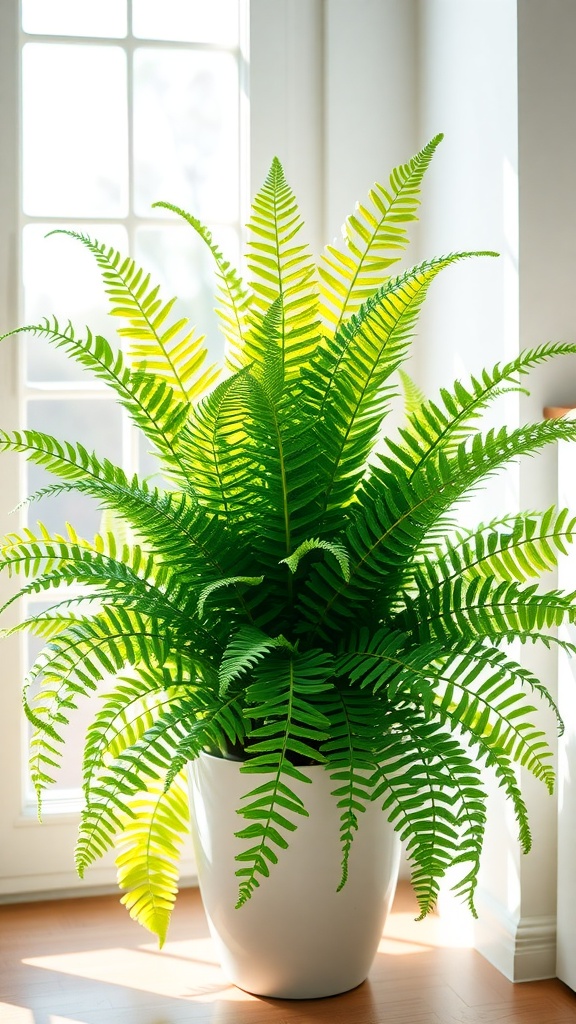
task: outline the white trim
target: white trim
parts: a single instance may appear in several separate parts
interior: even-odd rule
[[[540,980],[556,977],[556,939],[557,931],[555,915],[543,915],[539,917],[524,917],[520,920],[516,935],[515,975],[514,980],[518,982]]]
[[[71,872],[60,873],[49,876],[44,874],[33,876],[19,876],[10,881],[13,885],[0,894],[0,906],[4,905],[105,895],[121,895],[117,884],[115,871],[111,869],[91,869],[90,878],[96,880],[93,884],[80,879]],[[184,864],[179,882],[179,889],[195,887],[199,884],[194,863],[191,861]]]
[[[556,977],[556,915],[520,916],[504,907],[484,892],[477,896],[478,920],[474,924],[475,948],[510,981],[517,982],[541,980]]]

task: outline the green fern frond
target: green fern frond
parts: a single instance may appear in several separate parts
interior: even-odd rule
[[[197,609],[199,618],[202,618],[206,601],[211,594],[224,588],[243,586],[257,586],[263,582],[264,576],[235,576],[212,582],[202,589],[199,595],[198,600]]]
[[[104,468],[112,465],[105,460],[100,462],[94,453],[90,453],[81,445],[59,440],[43,432],[32,430],[15,431],[11,434],[0,429],[0,451],[12,451],[25,454],[29,460],[66,480],[78,480],[91,477],[96,478],[107,474]]]
[[[46,785],[44,764],[49,763],[54,767],[55,745],[61,752],[64,742],[63,730],[69,725],[70,713],[76,709],[78,699],[95,694],[102,681],[117,674],[129,665],[146,667],[171,663],[174,642],[165,626],[157,627],[148,619],[131,610],[107,607],[89,617],[72,617],[62,623],[58,616],[55,620],[56,629],[49,632],[50,642],[37,657],[25,680],[24,703],[26,714],[35,728],[31,743],[31,776],[38,794]],[[36,626],[42,633],[44,618],[38,614],[28,626],[32,632]],[[32,696],[31,686],[40,676],[42,681],[38,692]]]
[[[527,512],[498,518],[467,532],[458,531],[454,540],[447,538],[442,547],[438,546],[433,557],[424,559],[421,570],[428,578],[431,586],[436,586],[440,578],[447,579],[478,574],[521,583],[541,575],[557,566],[560,555],[568,554],[568,548],[576,538],[576,517],[571,516],[568,509],[558,510],[553,506],[543,512]]]
[[[219,699],[206,700],[206,706],[177,745],[169,768],[165,778],[164,787],[168,788],[178,773],[191,761],[197,758],[204,751],[225,757],[243,750],[246,737],[246,726],[242,706],[236,697],[226,697],[223,703]]]
[[[260,461],[248,426],[252,413],[250,398],[254,385],[248,373],[245,369],[222,382],[192,410],[189,423],[179,436],[178,447],[187,468],[188,478],[192,481],[195,498],[212,514],[234,524],[246,517],[247,499],[254,487],[254,479],[260,468]]]
[[[46,338],[50,344],[64,351],[79,364],[115,391],[118,401],[127,411],[132,421],[150,441],[165,462],[165,469],[176,477],[182,485],[187,478],[173,441],[188,418],[188,403],[182,399],[167,381],[148,372],[144,375],[134,372],[126,366],[122,352],[118,349],[113,349],[106,339],[99,335],[93,335],[88,328],[84,336],[78,338],[70,322],[63,330],[55,317],[42,323],[19,329],[18,333],[26,332]]]
[[[481,653],[477,647],[470,652],[446,659],[446,663],[436,677],[438,685],[436,698],[439,715],[443,721],[449,721],[481,743],[486,750],[492,750],[527,769],[552,792],[554,783],[554,771],[550,763],[552,755],[545,733],[533,724],[532,717],[536,710],[518,685],[518,677],[511,672],[505,659],[491,671],[486,662],[480,661]]]
[[[166,202],[155,202],[152,206],[167,209],[184,219],[196,232],[208,247],[213,257],[216,268],[219,302],[216,309],[228,347],[227,359],[231,370],[237,370],[240,364],[238,355],[242,352],[249,308],[249,296],[237,272],[225,258],[215,243],[211,232],[197,218],[178,207]]]
[[[380,729],[386,729],[387,725],[381,705],[376,699],[371,700],[364,694],[339,684],[323,696],[321,707],[324,714],[330,722],[330,738],[322,743],[320,750],[326,760],[326,768],[337,787],[331,792],[341,810],[340,821],[340,839],[342,846],[341,876],[338,891],[344,887],[348,878],[349,862],[353,841],[360,825],[360,818],[373,798],[374,777],[378,766],[377,759],[374,754],[376,738]]]
[[[413,708],[400,704],[390,710],[387,730],[383,730],[373,799],[384,798],[382,809],[389,812],[390,818],[405,843],[408,858],[412,863],[412,883],[423,917],[433,909],[437,899],[440,884],[448,868],[460,863],[471,865],[468,873],[453,886],[465,900],[475,917],[474,898],[486,820],[486,796],[478,766],[462,748],[457,739],[436,722],[425,719]]]
[[[23,431],[12,436],[0,434],[0,447],[25,452],[30,460],[40,463],[52,472],[73,480],[76,490],[89,494],[100,501],[101,506],[123,516],[138,535],[146,539],[151,549],[162,555],[165,563],[183,568],[183,544],[186,551],[186,563],[190,576],[188,586],[194,581],[198,590],[199,572],[206,581],[206,570],[211,566],[215,580],[229,575],[230,567],[239,568],[237,551],[226,540],[226,534],[221,524],[209,517],[203,509],[198,507],[186,493],[165,491],[149,486],[135,476],[129,480],[123,470],[106,460],[100,461],[82,447],[59,442],[50,436],[34,431]]]
[[[573,622],[576,617],[575,599],[576,593],[568,594],[556,591],[538,592],[536,584],[522,586],[514,581],[495,581],[493,577],[474,576],[468,582],[459,578],[441,583],[435,588],[430,588],[416,575],[419,592],[415,604],[406,598],[406,613],[402,619],[402,625],[409,628],[411,622],[418,622],[416,634],[421,640],[439,639],[456,641],[461,638],[484,637],[493,641],[510,640],[515,637],[522,640],[534,632],[542,632],[559,626],[565,622]]]
[[[135,543],[118,545],[115,533],[97,534],[92,541],[79,537],[70,524],[66,524],[67,536],[51,532],[39,521],[37,534],[27,527],[20,533],[8,534],[2,541],[0,547],[0,571],[6,569],[9,576],[21,575],[30,579],[30,583],[8,599],[4,607],[8,607],[18,597],[41,592],[53,587],[78,583],[107,588],[109,593],[115,589],[134,598],[150,596],[156,587],[165,592],[170,588],[170,598],[166,597],[167,606],[177,607],[178,583],[169,567]]]
[[[187,403],[196,399],[214,383],[218,373],[213,367],[202,369],[207,355],[203,337],[197,337],[184,317],[170,324],[169,320],[176,298],[164,303],[159,296],[159,288],[151,285],[150,276],[137,266],[133,259],[123,257],[119,252],[84,235],[70,230],[58,229],[55,233],[65,234],[77,240],[91,252],[99,265],[111,305],[111,315],[127,320],[128,326],[118,328],[118,333],[133,340],[130,354],[135,371],[166,380],[180,400]]]
[[[434,153],[443,136],[439,134],[406,164],[397,167],[391,172],[388,188],[376,183],[370,191],[366,205],[357,204],[355,213],[348,218],[343,228],[344,247],[327,246],[319,265],[322,301],[321,312],[332,333],[338,333],[341,323],[357,312],[364,301],[383,284],[389,267],[399,259],[399,253],[407,246],[408,238],[405,225],[417,220],[420,185]]]
[[[469,443],[461,444],[451,458],[440,457],[437,465],[427,464],[409,478],[403,466],[383,458],[385,468],[373,465],[371,476],[363,485],[362,504],[345,535],[345,542],[350,554],[350,580],[347,584],[326,564],[316,565],[301,596],[303,611],[313,624],[312,636],[328,627],[334,628],[363,604],[376,586],[383,608],[393,595],[395,599],[410,573],[410,563],[426,554],[427,538],[431,535],[430,549],[435,550],[433,529],[454,506],[514,457],[533,453],[561,439],[576,439],[576,423],[567,420],[536,423],[510,431],[505,428],[482,435],[476,433]],[[387,581],[394,581],[392,588],[388,588]]]
[[[332,659],[319,650],[303,653],[271,654],[254,667],[254,682],[245,690],[249,716],[256,724],[250,731],[246,747],[249,758],[241,769],[249,773],[264,773],[269,777],[262,785],[247,794],[239,813],[251,823],[236,834],[240,839],[256,840],[254,845],[242,851],[236,858],[242,865],[236,872],[240,882],[237,907],[241,907],[259,884],[259,878],[269,875],[269,864],[277,861],[276,849],[285,849],[289,843],[284,833],[297,827],[293,816],[307,813],[301,800],[290,787],[289,779],[309,783],[308,777],[296,766],[299,758],[315,763],[324,761],[318,745],[328,738],[326,717],[315,704],[314,696],[331,688]]]
[[[265,316],[273,303],[280,298],[281,320],[279,341],[284,380],[288,382],[298,378],[301,367],[313,350],[319,336],[317,289],[314,280],[314,264],[306,245],[298,244],[296,238],[302,225],[295,198],[287,182],[280,161],[275,157],[262,188],[253,200],[252,215],[248,224],[248,266],[254,277],[250,283],[253,292],[252,310]],[[246,339],[242,354],[238,353],[240,365],[262,364],[262,348],[258,335],[251,332]]]
[[[452,392],[441,388],[439,402],[427,401],[420,404],[409,416],[407,426],[399,430],[404,446],[404,451],[388,442],[390,449],[413,474],[441,452],[445,455],[453,454],[461,443],[471,435],[474,424],[492,400],[507,391],[525,391],[520,384],[520,379],[536,366],[563,355],[574,354],[576,347],[571,343],[550,343],[535,348],[523,350],[515,359],[505,364],[496,364],[491,371],[483,370],[479,378],[472,376],[465,387],[461,381],[456,381]]]
[[[407,416],[416,413],[420,407],[425,403],[426,397],[423,391],[419,388],[411,377],[407,374],[405,370],[399,369],[398,372],[402,388],[404,399],[404,406]]]
[[[116,758],[129,747],[134,745],[153,724],[159,715],[173,698],[183,693],[184,687],[190,684],[191,678],[188,672],[183,678],[173,665],[169,686],[165,686],[162,676],[145,670],[136,672],[130,677],[122,677],[112,692],[102,696],[101,705],[87,729],[83,757],[83,783],[86,800],[90,803],[92,782],[107,759]]]
[[[379,435],[382,421],[395,390],[386,384],[405,358],[415,325],[430,284],[442,270],[463,259],[492,253],[456,253],[418,265],[400,277],[389,280],[366,301],[348,323],[343,324],[333,343],[318,348],[313,358],[311,370],[306,375],[305,401],[319,418],[321,443],[325,449],[330,474],[325,482],[325,509],[345,507],[366,472],[366,463]]]
[[[196,708],[193,701],[180,697],[173,704],[171,709],[164,711],[133,745],[125,750],[108,765],[104,766],[90,784],[90,800],[85,806],[82,812],[75,855],[77,871],[82,877],[87,867],[106,850],[114,846],[116,833],[125,831],[127,826],[126,818],[136,818],[131,806],[132,798],[146,791],[151,783],[159,782],[161,788],[178,744],[186,735],[196,716]]]
[[[291,572],[295,573],[302,558],[311,552],[317,550],[325,550],[334,557],[338,564],[342,575],[346,581],[349,577],[349,559],[348,554],[344,546],[337,542],[333,542],[316,538],[304,541],[298,547],[291,555],[281,560],[281,564],[287,564]]]
[[[244,626],[232,638],[224,653],[219,671],[220,695],[225,695],[230,685],[247,672],[253,670],[258,661],[270,651],[276,648],[282,648],[294,652],[292,644],[282,636],[272,638],[265,634],[262,630],[252,627]]]

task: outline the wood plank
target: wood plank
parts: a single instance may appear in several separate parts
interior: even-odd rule
[[[369,981],[352,992],[328,999],[301,1001],[263,999],[248,995],[228,984],[216,961],[197,889],[181,892],[168,939],[161,952],[142,929],[132,922],[116,896],[71,899],[0,907],[0,1021],[4,1024],[255,1024],[499,1024],[576,1024],[576,996],[558,980],[511,985],[475,951],[463,947],[457,935],[451,942],[437,918],[415,923],[416,906],[408,884],[401,883]]]

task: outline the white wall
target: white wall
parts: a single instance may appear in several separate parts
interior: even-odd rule
[[[324,217],[325,242],[333,239],[358,200],[363,202],[374,181],[386,181],[391,170],[411,157],[421,148],[417,121],[418,99],[418,55],[414,43],[417,36],[417,2],[410,0],[325,0],[324,160],[325,168]]]
[[[574,197],[576,64],[574,57],[576,6],[557,0],[543,4],[537,0],[420,0],[420,134],[423,139],[442,129],[447,135],[427,178],[420,243],[423,256],[463,247],[491,247],[502,253],[500,260],[466,264],[449,271],[433,288],[422,323],[421,342],[413,372],[427,391],[446,379],[514,355],[518,350],[551,340],[574,339],[576,320],[576,203]],[[555,975],[557,805],[541,784],[521,773],[532,825],[534,850],[525,858],[519,853],[514,818],[496,791],[491,797],[491,811],[479,896],[478,949],[514,980]],[[552,446],[536,459],[526,460],[489,490],[486,501],[471,505],[471,514],[495,515],[498,508],[546,508],[557,499],[557,452]],[[576,403],[576,360],[566,358],[530,375],[531,396],[509,401],[498,411],[512,424],[539,419],[544,406]],[[555,693],[557,673],[556,655],[532,648],[522,652],[522,659]],[[553,716],[543,713],[540,722],[555,744]]]
[[[518,88],[519,157],[519,221],[520,343],[523,348],[544,340],[576,340],[576,204],[574,177],[576,154],[576,62],[575,58],[576,6],[561,0],[549,0],[543,5],[536,0],[518,0],[519,83]],[[521,920],[534,921],[556,913],[556,820],[554,802],[542,800],[531,781],[525,787],[534,824],[534,852],[521,863]],[[521,401],[521,419],[537,417],[544,405],[576,404],[576,357],[565,357],[536,374],[531,397]],[[576,936],[576,922],[566,916],[569,889],[574,907],[574,835],[569,832],[560,816],[560,874],[558,878],[559,908],[559,960],[572,962],[572,985],[576,980],[573,949]],[[557,500],[557,450],[551,449],[543,457],[524,467],[520,480],[520,499],[525,506],[536,502],[543,507]],[[543,678],[555,688],[557,673],[556,657],[540,657],[537,667]],[[551,956],[550,973],[554,973],[554,962]],[[572,778],[576,770],[576,764],[571,765]],[[563,584],[570,586],[565,574]]]
[[[306,226],[307,239],[317,252],[323,242],[323,180],[324,170],[323,147],[323,54],[324,50],[322,0],[250,0],[250,200],[262,185],[274,156],[281,161],[288,180],[297,197]]]
[[[417,0],[305,0],[251,0],[251,195],[262,183],[273,155],[278,156],[299,202],[309,240],[316,254],[338,233],[342,223],[375,181],[384,179],[395,165],[408,159],[419,149],[417,122],[417,52],[415,48]]]
[[[420,339],[414,362],[414,375],[428,395],[457,377],[462,379],[518,352],[518,192],[516,0],[422,0],[420,7],[420,130],[423,138],[442,130],[446,137],[426,179],[420,245],[423,258],[457,249],[498,251],[499,259],[479,258],[449,269],[432,288],[421,323]],[[519,852],[512,817],[494,783],[491,790],[488,827],[477,903],[481,919],[475,938],[482,951],[510,977],[514,956],[514,935],[519,917]],[[513,471],[492,481],[486,491],[464,507],[461,520],[473,524],[518,506],[518,474]],[[494,409],[495,418],[516,425],[518,414],[518,401],[506,401]]]

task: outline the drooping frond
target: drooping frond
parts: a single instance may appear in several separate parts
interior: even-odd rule
[[[322,303],[321,310],[323,318],[333,334],[337,333],[342,323],[358,311],[361,305],[382,285],[389,267],[397,261],[408,242],[406,225],[416,220],[422,179],[435,151],[443,136],[438,134],[408,163],[393,169],[387,188],[377,182],[370,191],[365,205],[357,204],[355,212],[347,220],[343,228],[343,246],[328,245],[319,264]]]
[[[129,814],[116,846],[118,851],[116,859],[119,887],[126,892],[120,901],[128,908],[130,916],[158,936],[160,948],[164,943],[178,891],[178,866],[184,837],[189,831],[189,807],[185,775],[180,774],[166,792],[160,786],[152,784],[146,791],[128,800]]]
[[[536,726],[533,719],[536,709],[524,690],[522,671],[515,673],[513,664],[500,652],[500,661],[483,659],[480,645],[476,644],[466,653],[447,658],[445,667],[437,674],[436,704],[441,720],[450,722],[479,742],[487,750],[503,753],[506,757],[530,771],[535,777],[543,781],[551,793],[554,783],[554,771],[551,763],[552,755],[544,730]]]
[[[126,818],[135,818],[135,812],[131,807],[132,798],[147,791],[151,783],[163,783],[178,744],[184,738],[194,722],[197,710],[194,701],[180,696],[173,703],[171,708],[164,711],[136,742],[103,768],[91,784],[89,801],[82,812],[75,857],[78,872],[82,876],[89,865],[106,850],[114,846],[116,834],[126,831]]]
[[[254,840],[253,844],[239,854],[236,858],[241,864],[236,873],[240,879],[238,907],[242,906],[259,884],[259,878],[269,875],[269,865],[277,862],[277,849],[284,850],[288,844],[285,834],[297,827],[293,817],[307,813],[301,799],[290,786],[290,780],[308,783],[308,778],[297,766],[299,758],[321,763],[324,759],[318,745],[327,739],[328,720],[315,704],[314,697],[330,688],[329,680],[332,673],[332,659],[321,651],[298,652],[272,652],[255,666],[253,683],[247,688],[246,695],[249,716],[256,724],[250,731],[247,744],[249,759],[242,768],[248,773],[265,773],[269,778],[260,786],[247,793],[239,814],[251,823],[237,833],[240,839]]]
[[[374,752],[380,730],[388,728],[380,702],[357,690],[339,684],[322,696],[321,709],[331,724],[330,738],[323,742],[320,749],[326,760],[326,768],[336,786],[332,793],[341,811],[340,820],[340,836],[342,847],[342,855],[340,889],[347,883],[350,854],[356,833],[361,826],[361,817],[373,796],[374,778],[378,765]]]
[[[352,680],[373,690],[381,690],[385,685],[389,698],[395,700],[402,696],[432,719],[446,720],[490,751],[494,750],[526,768],[551,788],[554,773],[549,763],[551,752],[543,732],[532,723],[532,715],[535,711],[526,694],[526,683],[533,690],[533,677],[507,658],[504,652],[484,647],[481,642],[471,639],[468,644],[455,644],[452,649],[445,643],[423,642],[420,648],[410,648],[410,639],[400,634],[391,635],[382,627],[371,636],[359,633],[354,652],[344,656],[338,667],[347,670]]]
[[[159,287],[151,284],[150,276],[137,266],[133,259],[123,257],[119,252],[84,235],[70,230],[58,229],[57,233],[62,233],[78,240],[93,254],[100,268],[111,306],[111,315],[127,320],[128,326],[118,328],[118,334],[132,339],[130,357],[135,371],[166,380],[179,399],[187,403],[199,398],[217,378],[217,371],[212,367],[202,369],[207,354],[203,336],[197,336],[186,317],[173,321],[169,320],[176,298],[163,302],[159,295]]]
[[[406,846],[407,855],[412,867],[411,880],[423,917],[434,908],[442,879],[451,865],[464,864],[469,870],[452,887],[464,898],[475,916],[474,900],[486,819],[486,797],[479,768],[457,739],[437,722],[429,720],[413,707],[399,704],[390,711],[388,727],[382,734],[374,797],[380,799]]]

